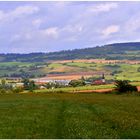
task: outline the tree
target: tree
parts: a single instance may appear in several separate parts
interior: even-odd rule
[[[27,90],[34,91],[32,90],[36,89],[36,86],[34,81],[32,80],[31,82],[30,80],[26,78],[27,79],[23,79],[24,89]]]
[[[36,88],[35,82],[32,80],[33,81],[29,81],[29,90],[32,91]]]
[[[120,93],[128,92],[137,91],[137,87],[130,84],[128,80],[116,80],[115,84],[116,86],[116,90]]]
[[[23,78],[23,86],[25,90],[28,90],[29,88],[29,79],[25,78],[24,80]]]

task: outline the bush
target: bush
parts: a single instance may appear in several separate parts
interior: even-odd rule
[[[130,84],[129,85],[129,81],[125,80],[118,80],[115,82],[116,88],[116,90],[121,93],[128,92],[130,92],[137,91],[137,87]]]

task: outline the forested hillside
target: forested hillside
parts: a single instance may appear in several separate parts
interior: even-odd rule
[[[79,59],[83,59],[98,58],[113,59],[117,59],[121,60],[123,59],[136,60],[140,60],[140,42],[137,42],[133,43],[120,43],[110,44],[102,46],[98,46],[94,47],[94,44],[92,48],[79,49],[62,51],[58,52],[46,53],[39,53],[21,54],[0,54],[0,62],[17,62],[15,61],[22,62],[45,62],[48,60],[60,60]]]

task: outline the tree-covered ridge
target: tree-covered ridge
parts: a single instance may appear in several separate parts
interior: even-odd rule
[[[12,62],[16,61],[23,62],[45,62],[48,60],[60,60],[79,59],[85,59],[98,58],[113,59],[117,59],[121,60],[123,59],[136,60],[140,60],[140,42],[136,42],[132,43],[131,42],[129,43],[120,43],[110,44],[102,46],[98,46],[90,48],[78,49],[70,50],[66,50],[58,52],[44,53],[39,53],[21,54],[0,54],[0,62]]]

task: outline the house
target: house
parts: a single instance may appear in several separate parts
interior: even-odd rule
[[[91,84],[98,85],[102,85],[106,83],[105,77],[103,72],[101,79],[93,81],[93,83]]]
[[[94,80],[92,84],[95,85],[99,85],[106,84],[101,80],[95,80],[95,82]]]

